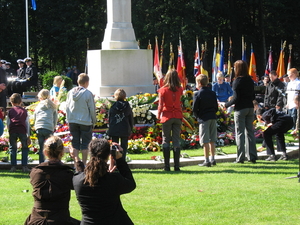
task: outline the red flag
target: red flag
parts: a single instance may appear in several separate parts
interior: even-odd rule
[[[186,80],[185,69],[185,65],[183,53],[181,39],[179,39],[178,53],[177,66],[177,72],[178,74],[183,87],[185,90],[186,84]]]
[[[154,73],[156,77],[158,80],[158,82],[161,78],[161,70],[160,66],[159,55],[158,45],[157,36],[155,39],[155,45],[154,60]]]
[[[258,82],[256,74],[256,62],[254,53],[252,45],[251,46],[251,55],[249,69],[249,74],[256,83]]]

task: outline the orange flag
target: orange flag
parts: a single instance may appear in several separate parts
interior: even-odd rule
[[[282,80],[283,76],[283,74],[284,76],[286,72],[284,58],[285,53],[284,55],[284,49],[286,44],[286,40],[282,45],[279,58],[276,73],[277,71],[278,78]]]
[[[251,46],[251,54],[249,68],[249,74],[256,83],[258,82],[256,74],[257,74],[256,71],[256,62],[254,53],[252,45]]]

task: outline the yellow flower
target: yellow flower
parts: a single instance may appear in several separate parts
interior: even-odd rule
[[[216,115],[220,115],[220,111],[217,111]]]
[[[189,96],[193,96],[193,91],[189,90],[184,93]]]

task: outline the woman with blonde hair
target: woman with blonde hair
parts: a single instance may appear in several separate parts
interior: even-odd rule
[[[164,169],[166,171],[170,171],[170,143],[172,139],[174,157],[174,171],[180,171],[179,165],[180,151],[180,136],[182,120],[183,117],[181,105],[181,97],[183,93],[183,89],[180,84],[180,80],[178,74],[176,70],[170,70],[167,74],[164,81],[164,86],[158,90],[159,94],[158,119],[162,124],[163,147],[164,163],[165,164]]]
[[[46,139],[52,135],[56,127],[57,123],[58,116],[57,115],[57,107],[50,99],[50,97],[49,90],[45,89],[43,89],[38,93],[38,97],[40,101],[38,105],[36,107],[34,114],[34,127],[36,131],[39,145],[40,149],[39,150],[39,161],[40,163],[44,162],[43,148],[44,142]]]
[[[59,224],[64,225],[79,225],[80,221],[70,217],[69,207],[69,203],[71,195],[71,189],[73,189],[72,179],[75,171],[67,165],[65,165],[61,162],[64,152],[64,148],[62,140],[56,136],[50,136],[45,143],[43,152],[48,159],[48,161],[40,164],[32,169],[30,175],[30,182],[33,188],[34,206],[30,215],[25,221],[25,225]]]
[[[50,89],[50,93],[51,99],[55,99],[57,96],[61,87],[62,81],[63,83],[63,78],[60,76],[55,76],[53,80],[53,87]]]

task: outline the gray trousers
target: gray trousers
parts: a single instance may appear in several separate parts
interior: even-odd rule
[[[247,156],[248,160],[256,160],[257,158],[256,142],[254,134],[253,125],[254,113],[254,109],[252,108],[247,108],[234,112],[235,129],[236,135],[237,153],[237,157],[236,161],[245,161],[245,156]]]
[[[162,139],[163,148],[169,148],[170,146],[170,142],[172,139],[173,146],[174,148],[179,147],[180,147],[180,138],[181,126],[182,122],[181,119],[176,118],[172,118],[162,124],[162,135],[163,141]]]

